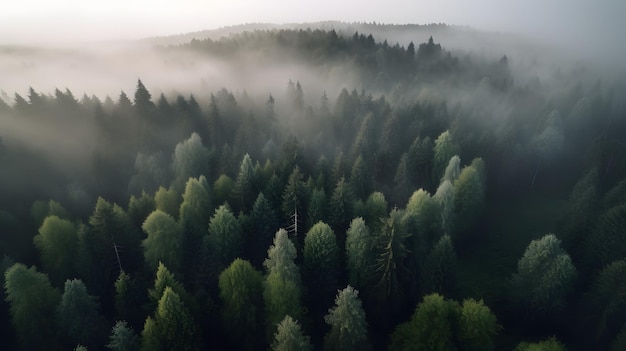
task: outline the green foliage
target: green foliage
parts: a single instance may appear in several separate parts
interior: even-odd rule
[[[260,323],[262,314],[262,283],[263,279],[261,273],[255,270],[249,262],[241,259],[237,259],[219,275],[219,294],[223,304],[222,318],[226,329],[234,341],[247,345],[247,348],[253,348],[258,341],[253,337]]]
[[[367,348],[367,324],[364,310],[358,295],[358,291],[349,286],[338,292],[335,302],[335,307],[331,308],[324,319],[331,329],[325,337],[324,350],[363,350]]]
[[[109,342],[106,346],[109,350],[114,351],[134,351],[139,349],[140,345],[140,339],[134,331],[132,327],[129,327],[125,321],[117,321],[113,327],[111,331],[111,335],[109,337]]]
[[[190,238],[188,239],[197,245],[201,237],[206,231],[211,206],[209,194],[209,186],[204,175],[197,178],[191,178],[187,181],[183,195],[183,201],[180,207],[180,222],[183,228],[184,234]]]
[[[578,275],[577,270],[573,265],[569,256],[560,246],[561,241],[553,234],[547,234],[540,239],[532,241],[528,246],[523,256],[518,262],[518,273],[514,274],[511,282],[515,297],[527,306],[531,311],[539,313],[547,313],[561,310],[564,306],[566,297],[573,287],[574,282]]]
[[[246,252],[254,266],[260,268],[267,253],[267,249],[271,245],[274,234],[278,226],[278,218],[274,209],[269,201],[261,191],[255,201],[250,214],[251,227],[253,228],[246,238]]]
[[[373,278],[374,284],[374,293],[380,301],[394,301],[397,303],[402,292],[402,280],[407,278],[408,271],[404,264],[404,260],[409,252],[405,246],[405,241],[407,234],[403,225],[402,220],[403,213],[399,210],[394,208],[390,213],[389,217],[385,219],[381,219],[382,224],[378,238],[377,249],[378,253],[378,257],[376,261]]]
[[[447,166],[446,167],[442,180],[447,180],[454,185],[455,181],[459,178],[461,172],[460,165],[460,157],[457,155],[453,155],[450,159]]]
[[[450,181],[446,179],[441,183],[433,197],[439,206],[440,211],[441,225],[444,234],[452,235],[455,228],[455,191],[454,187]]]
[[[203,146],[201,137],[195,131],[188,139],[176,145],[174,153],[172,157],[172,169],[175,176],[171,187],[179,193],[182,191],[186,181],[191,177],[197,177],[208,174],[208,168],[209,150]]]
[[[435,292],[443,294],[450,294],[454,292],[455,288],[456,255],[454,249],[452,241],[449,235],[443,235],[432,249],[426,260],[423,271],[423,285],[422,290],[427,293],[431,293]]]
[[[518,345],[513,351],[566,351],[565,346],[554,337],[545,340],[540,342],[535,343],[523,342]]]
[[[473,350],[477,351],[482,350],[494,350],[493,337],[497,334],[500,329],[496,317],[491,311],[488,306],[484,305],[482,300],[478,301],[471,299],[467,299],[463,301],[459,317],[458,328],[459,328],[458,335],[459,342],[464,350]]]
[[[268,251],[268,258],[263,262],[269,274],[264,283],[263,300],[264,298],[266,321],[266,332],[269,339],[273,335],[277,324],[287,315],[293,316],[298,319],[304,313],[301,304],[302,289],[300,275],[297,267],[294,262],[296,255],[296,250],[294,245],[289,239],[285,230],[281,229],[276,234],[273,244]]]
[[[423,301],[417,307],[409,322],[397,326],[391,337],[391,344],[388,350],[439,350],[443,351],[450,350],[457,350],[454,343],[455,331],[455,326],[459,313],[459,307],[457,302],[446,300],[440,294],[432,294],[424,297]]]
[[[52,287],[46,274],[37,272],[34,267],[28,268],[22,264],[16,263],[4,273],[4,287],[12,324],[23,349],[54,349],[56,345],[56,325],[55,320],[56,310],[60,300],[60,293]]]
[[[453,137],[449,131],[444,131],[446,132],[441,133],[435,141],[434,149],[433,150],[434,154],[433,159],[433,174],[432,179],[435,180],[440,179],[444,176],[444,172],[446,167],[449,163],[450,159],[455,155],[460,154],[460,149],[458,145],[454,140]]]
[[[34,237],[33,241],[36,247],[39,251],[44,270],[48,273],[52,281],[56,284],[60,284],[66,279],[75,275],[76,269],[74,259],[78,252],[78,236],[76,228],[70,221],[62,219],[56,216],[47,216],[39,230],[39,234]]]
[[[159,264],[156,272],[154,284],[153,288],[148,290],[148,295],[152,304],[152,307],[155,308],[162,297],[164,292],[167,287],[171,288],[180,298],[186,299],[187,294],[182,284],[175,279],[173,275],[161,261]]]
[[[317,222],[326,220],[327,216],[326,214],[328,205],[326,194],[323,188],[319,189],[314,189],[312,193],[307,211],[307,223],[306,227],[309,228],[313,227]]]
[[[371,191],[372,181],[371,182],[372,177],[361,155],[359,155],[353,164],[349,180],[350,185],[352,194],[358,199],[365,199]]]
[[[312,351],[313,347],[308,336],[304,335],[301,327],[299,323],[291,317],[288,314],[278,325],[276,334],[270,348],[273,351],[290,351],[295,350],[308,351]]]
[[[246,153],[243,158],[240,165],[239,170],[234,186],[233,193],[236,200],[232,203],[239,209],[243,210],[247,208],[251,202],[254,195],[254,168],[250,156]]]
[[[215,264],[218,272],[222,270],[231,262],[242,254],[244,246],[244,241],[239,222],[237,219],[227,207],[222,205],[216,210],[209,222],[209,230],[208,241],[209,249]]]
[[[353,196],[349,184],[345,183],[345,178],[341,177],[335,187],[329,203],[329,212],[330,210],[329,218],[334,229],[340,232],[344,232],[347,230],[353,211],[352,207],[353,203]]]
[[[114,284],[115,290],[115,308],[117,317],[130,323],[134,326],[141,326],[143,319],[141,308],[145,294],[145,290],[142,290],[138,285],[137,281],[124,271],[121,271]]]
[[[139,199],[132,194],[129,201],[128,210],[128,215],[134,227],[140,227],[148,216],[156,209],[156,203],[153,196],[143,191]]]
[[[195,325],[190,313],[177,293],[175,293],[170,286],[166,287],[160,300],[153,319],[148,316],[142,332],[142,350],[194,350],[196,346]]]
[[[265,281],[263,295],[265,309],[266,323],[266,333],[268,337],[274,334],[277,325],[286,315],[293,315],[299,318],[303,315],[303,308],[301,305],[302,293],[302,289],[299,282],[282,276],[276,272],[270,272]]]
[[[600,322],[598,325],[598,333],[601,335],[612,324],[625,323],[626,307],[626,281],[624,278],[626,275],[626,261],[622,260],[618,260],[609,264],[602,269],[595,280],[591,292],[592,301],[596,311],[600,313]]]
[[[471,165],[464,167],[457,179],[454,182],[454,186],[455,196],[454,200],[455,212],[455,227],[457,232],[462,233],[471,229],[478,219],[484,208],[485,202],[485,194],[484,181],[480,176],[480,172]]]
[[[65,281],[64,292],[57,310],[58,323],[61,333],[69,344],[90,344],[96,333],[100,332],[104,324],[104,320],[100,315],[98,311],[99,306],[95,297],[88,294],[87,289],[83,282],[77,279]]]
[[[409,227],[408,229],[413,236],[414,244],[414,252],[420,252],[419,247],[420,245],[429,246],[433,245],[441,233],[441,224],[439,212],[439,206],[435,199],[425,190],[419,189],[412,194],[406,206],[405,212],[407,217],[406,221]]]
[[[303,275],[304,281],[308,289],[308,300],[311,301],[312,309],[316,311],[322,310],[318,306],[326,306],[332,301],[332,297],[339,285],[340,267],[340,252],[334,232],[326,223],[318,222],[307,233],[304,240],[303,261]]]
[[[371,278],[372,270],[375,265],[376,259],[376,238],[370,231],[362,217],[353,219],[346,235],[346,266],[348,273],[350,284],[358,288],[365,287]]]
[[[156,204],[156,209],[165,213],[169,215],[174,218],[178,218],[179,214],[181,200],[180,193],[176,191],[174,187],[167,189],[162,186],[161,185],[154,195],[154,200]]]
[[[171,216],[159,210],[157,210],[148,216],[143,225],[142,228],[148,237],[143,241],[144,255],[146,262],[151,269],[155,268],[162,262],[175,272],[180,272],[182,261],[182,229],[179,223]]]
[[[620,206],[614,207],[608,210],[599,217],[590,235],[586,238],[587,250],[590,259],[593,266],[601,266],[622,258],[626,257],[626,240],[624,240],[626,225],[626,202]]]
[[[282,196],[282,211],[285,218],[290,218],[296,209],[299,215],[305,218],[304,207],[307,203],[306,194],[303,181],[303,175],[297,165],[293,170],[283,191]]]
[[[365,223],[374,231],[381,226],[382,220],[388,215],[388,209],[389,205],[383,193],[379,192],[374,192],[369,195],[365,204],[365,210],[363,216]]]
[[[218,178],[213,185],[213,191],[215,199],[216,204],[223,204],[228,201],[233,190],[235,184],[231,178],[224,174],[221,174]]]
[[[264,261],[264,265],[268,273],[276,272],[280,276],[300,283],[300,275],[297,267],[294,262],[297,255],[296,249],[293,243],[289,238],[287,232],[283,229],[281,229],[276,232],[273,242],[267,252],[268,255],[266,260]]]

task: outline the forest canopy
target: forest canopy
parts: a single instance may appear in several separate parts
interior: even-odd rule
[[[626,301],[623,295],[626,252],[626,109],[622,80],[587,79],[596,71],[567,63],[529,66],[526,75],[520,74],[526,59],[503,52],[495,55],[449,48],[434,35],[405,45],[357,32],[348,34],[332,29],[265,29],[169,44],[163,43],[150,51],[164,66],[179,70],[218,63],[240,71],[234,81],[251,83],[248,89],[216,88],[209,73],[197,77],[204,83],[184,93],[140,78],[114,96],[86,92],[82,97],[69,89],[40,90],[36,87],[0,97],[0,249],[5,298],[0,303],[0,328],[7,349],[186,350],[209,348],[259,350],[433,349],[442,350],[620,349],[626,339]],[[278,84],[269,78],[281,66],[289,77]],[[431,26],[435,34],[446,27]]]

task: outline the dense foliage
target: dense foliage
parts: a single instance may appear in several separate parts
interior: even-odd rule
[[[372,35],[343,36],[331,30],[252,31],[216,40],[195,40],[178,46],[158,48],[163,55],[186,52],[229,60],[254,55],[262,63],[300,63],[323,75],[349,69],[361,83],[334,96],[306,94],[307,85],[289,80],[283,93],[263,91],[263,98],[224,89],[209,94],[153,96],[140,79],[132,99],[123,91],[116,100],[85,95],[78,100],[69,89],[49,95],[30,89],[28,96],[0,103],[0,121],[59,131],[69,126],[67,138],[90,138],[83,143],[84,159],[67,158],[66,150],[44,136],[30,144],[5,135],[0,145],[0,249],[5,298],[0,304],[0,328],[6,349],[56,349],[166,350],[217,349],[274,350],[310,349],[545,350],[608,348],[625,344],[626,306],[624,277],[626,253],[626,109],[616,90],[577,79],[577,71],[555,70],[547,81],[522,79],[519,84],[507,58],[454,54],[432,40],[406,47],[375,41]]]

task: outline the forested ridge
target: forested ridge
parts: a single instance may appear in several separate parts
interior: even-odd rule
[[[33,87],[26,93],[0,97],[0,255],[5,287],[0,312],[3,349],[176,350],[211,349],[277,350],[626,350],[626,156],[626,109],[622,82],[590,79],[594,72],[586,67],[528,64],[526,76],[505,52],[495,56],[450,50],[433,39],[401,47],[359,32],[346,37],[332,30],[281,30],[254,31],[156,48],[169,65],[197,65],[205,59],[253,63],[259,67],[297,63],[330,82],[344,81],[343,86],[308,86],[294,74],[281,91],[248,90],[199,90],[189,95],[165,90],[153,94],[147,81],[137,80],[135,90],[112,97],[76,96],[67,88],[44,93]]]

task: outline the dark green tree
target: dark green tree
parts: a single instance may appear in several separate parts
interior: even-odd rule
[[[388,350],[431,350],[452,351],[457,349],[454,342],[455,334],[455,325],[458,318],[459,310],[458,303],[449,300],[445,300],[444,297],[438,294],[431,294],[424,297],[423,301],[418,305],[414,313],[409,321],[398,326],[393,333],[391,337],[391,344]]]
[[[156,209],[168,214],[172,217],[176,219],[179,217],[180,206],[182,199],[179,192],[173,187],[167,189],[162,186],[157,190],[154,196],[154,200],[156,205]]]
[[[220,206],[211,218],[209,222],[209,234],[207,238],[208,252],[210,252],[217,275],[232,261],[243,253],[244,246],[244,242],[239,221],[226,206]]]
[[[456,256],[452,241],[449,235],[443,235],[434,246],[427,258],[422,275],[423,285],[422,290],[426,293],[452,294],[455,289],[455,276]]]
[[[111,331],[111,335],[109,337],[109,342],[106,346],[109,350],[114,351],[134,351],[140,349],[140,339],[134,331],[132,327],[128,326],[125,321],[117,321]]]
[[[222,319],[226,329],[229,333],[232,340],[238,345],[246,349],[252,349],[260,343],[262,339],[263,331],[257,328],[262,322],[262,314],[263,306],[262,294],[263,290],[262,286],[263,278],[260,272],[256,271],[249,262],[241,259],[237,259],[219,275],[219,283],[220,297],[223,303]]]
[[[331,226],[340,233],[344,233],[348,228],[353,212],[352,206],[354,201],[349,184],[346,183],[345,178],[341,177],[335,187],[329,203],[329,210],[330,212],[329,217]]]
[[[232,204],[236,210],[248,210],[252,202],[254,194],[254,167],[250,156],[246,153],[242,159],[234,186],[233,193],[235,200]]]
[[[11,320],[22,349],[29,350],[48,350],[57,348],[55,313],[60,300],[60,293],[52,287],[46,274],[37,272],[34,267],[28,268],[23,264],[17,263],[6,271],[4,276],[5,280],[4,285],[6,300],[9,304],[9,309]]]
[[[271,204],[261,191],[257,197],[250,214],[251,225],[253,229],[246,238],[246,257],[249,257],[251,262],[256,267],[261,268],[264,260],[267,254],[267,250],[271,245],[274,234],[278,228],[278,217]]]
[[[81,344],[86,345],[93,345],[98,338],[99,334],[104,331],[105,320],[98,311],[99,305],[95,297],[88,294],[87,289],[83,282],[78,279],[72,279],[65,282],[64,292],[57,310],[57,317],[59,330],[64,337],[66,344],[71,345]]]
[[[514,351],[567,351],[566,347],[559,341],[554,337],[550,338],[540,342],[532,343],[527,342],[523,342],[517,345]]]
[[[136,197],[132,194],[130,198],[127,212],[130,220],[134,228],[140,228],[143,223],[148,216],[156,209],[156,203],[153,196],[143,191],[140,197]]]
[[[182,243],[182,229],[179,223],[171,216],[157,209],[146,219],[142,227],[147,236],[143,243],[145,261],[150,269],[155,269],[161,261],[168,267],[175,272],[180,272],[183,258]]]
[[[497,322],[497,318],[491,311],[488,306],[485,305],[482,300],[478,301],[471,299],[465,299],[462,304],[459,316],[458,325],[458,339],[460,348],[464,350],[473,351],[487,351],[495,349],[493,338],[498,332],[500,328]]]

